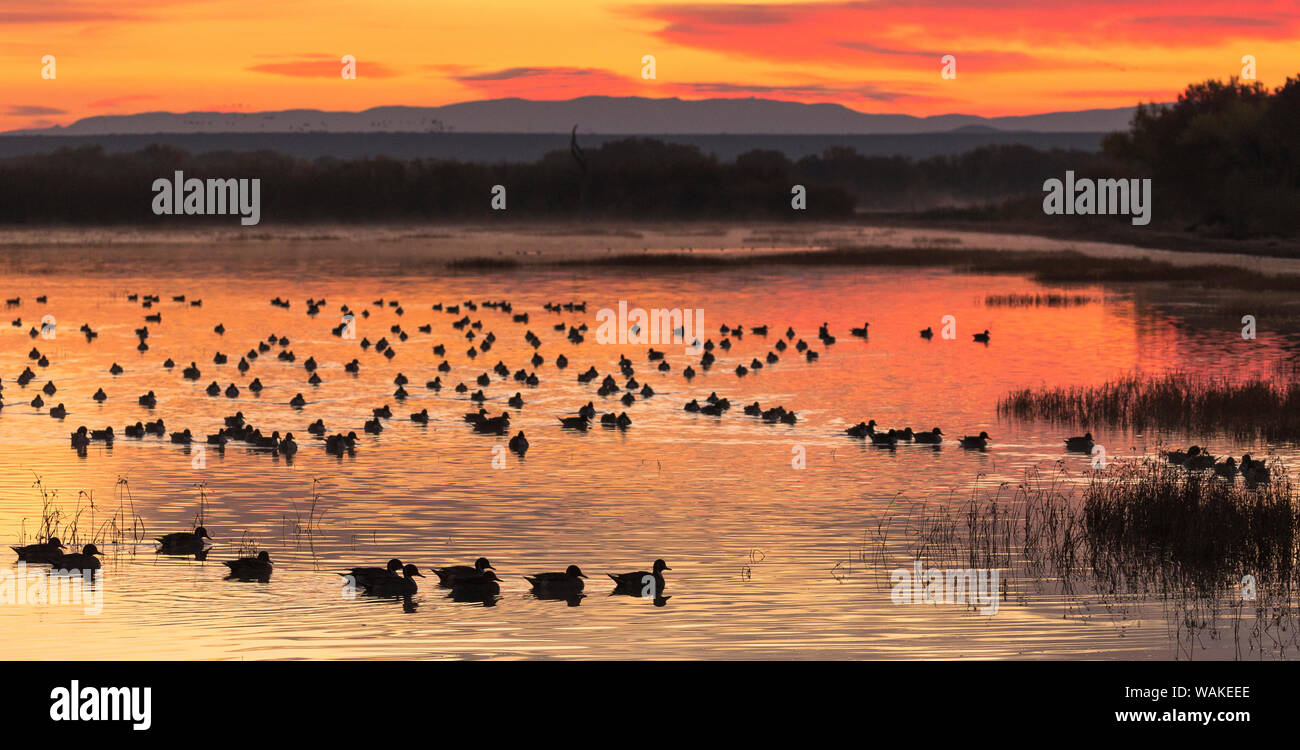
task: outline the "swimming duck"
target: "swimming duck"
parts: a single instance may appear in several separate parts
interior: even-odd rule
[[[299,408],[305,405],[306,401],[301,393],[298,393],[294,398],[290,400],[289,404],[290,406]]]
[[[928,327],[921,330],[919,335],[923,338],[927,339],[931,339],[933,336],[932,328]]]
[[[358,438],[355,432],[349,432],[346,436],[340,433],[328,436],[325,441],[325,445],[327,453],[342,455],[342,453],[354,450]]]
[[[85,426],[81,426],[75,431],[70,434],[71,445],[75,449],[81,450],[88,446],[90,439]]]
[[[66,409],[63,403],[60,403],[48,411],[50,417],[61,419],[67,415]]]
[[[923,431],[914,433],[916,443],[921,444],[938,444],[942,443],[942,431],[937,426],[930,431]]]
[[[867,338],[868,334],[869,323],[864,322],[864,325],[860,328],[851,328],[851,335],[856,337]]]
[[[972,339],[976,342],[989,343],[990,339],[990,334],[987,329],[982,333],[974,334]]]
[[[427,424],[429,421],[429,416],[426,408],[418,412],[410,414],[410,421],[421,424]]]
[[[887,432],[872,432],[870,436],[873,444],[882,447],[894,447],[898,441],[898,432],[892,429]]]
[[[590,419],[584,415],[580,415],[573,417],[562,417],[558,418],[563,428],[575,429],[585,431],[590,427]]]
[[[29,563],[42,564],[56,564],[63,556],[62,551],[65,547],[58,537],[51,537],[45,542],[23,546],[10,546],[18,555],[18,560]]]
[[[109,426],[102,430],[90,430],[90,438],[93,440],[99,440],[110,443],[114,440],[115,437],[113,428]]]
[[[1213,468],[1217,459],[1212,455],[1203,450],[1194,456],[1189,456],[1184,466],[1190,470],[1199,471]]]
[[[410,595],[416,593],[418,586],[414,578],[423,576],[415,565],[409,563],[403,567],[401,576],[391,573],[373,578],[364,587],[367,594],[378,596],[387,596]]]
[[[1089,431],[1084,434],[1085,435],[1068,437],[1065,440],[1066,449],[1070,451],[1090,453],[1095,445],[1093,437]]]
[[[975,449],[982,450],[986,448],[990,437],[985,431],[981,431],[978,436],[963,436],[960,440],[961,447],[969,449]]]
[[[95,400],[102,403],[104,401],[108,398],[102,388],[99,388],[96,392],[92,397],[94,401]]]
[[[1252,484],[1268,484],[1271,480],[1271,474],[1270,470],[1264,461],[1253,460],[1249,453],[1243,456],[1240,470],[1245,480]]]
[[[144,436],[144,425],[138,421],[133,425],[127,425],[124,429],[126,436],[129,437],[140,438]]]
[[[225,396],[228,398],[237,398],[240,392],[238,388],[232,383],[230,383],[225,391]]]
[[[1163,455],[1169,463],[1180,466],[1185,464],[1188,459],[1197,455],[1201,452],[1201,447],[1194,445],[1186,452],[1176,450],[1167,452]]]
[[[615,583],[617,592],[639,596],[658,597],[664,590],[666,586],[663,571],[671,570],[662,559],[656,559],[653,564],[651,572],[640,571],[618,574],[606,573]],[[653,582],[653,588],[648,591],[646,590]]]
[[[471,574],[458,579],[451,587],[450,598],[461,601],[479,601],[492,598],[498,595],[500,591],[499,583],[501,579],[493,571],[489,570],[481,573]]]
[[[180,432],[172,432],[170,436],[171,442],[177,444],[190,444],[192,441],[192,432],[187,428]]]
[[[298,447],[293,437],[292,433],[286,433],[285,437],[279,441],[275,448],[282,456],[291,457],[297,452]]]
[[[507,403],[513,408],[520,408],[525,404],[519,392],[515,392],[517,393],[509,399]]]
[[[53,567],[61,571],[74,571],[97,570],[101,568],[101,562],[94,556],[103,554],[93,543],[84,545],[80,553],[72,553],[63,555]]]
[[[157,399],[153,391],[149,391],[148,393],[139,397],[138,402],[141,405],[151,408],[155,407],[157,403]]]
[[[531,586],[534,594],[541,598],[567,598],[572,595],[583,591],[585,584],[583,579],[587,577],[577,565],[571,565],[563,572],[550,572],[538,573],[531,576],[524,576]]]
[[[874,419],[867,423],[861,422],[845,430],[846,434],[852,437],[856,437],[863,438],[871,436],[875,433],[875,427],[876,423]]]
[[[362,587],[370,586],[374,581],[391,576],[397,575],[403,571],[403,564],[397,557],[389,560],[386,567],[355,567],[344,573],[339,573],[340,577],[351,578],[353,583]]]
[[[205,527],[199,526],[192,532],[178,532],[167,534],[155,539],[160,545],[158,554],[183,555],[194,554],[202,551],[205,546],[204,539],[211,540]]]
[[[460,579],[495,569],[486,557],[480,557],[475,562],[473,566],[455,565],[432,570],[438,577],[442,586],[450,586]]]
[[[1233,457],[1228,457],[1224,462],[1218,463],[1213,466],[1214,473],[1219,476],[1230,479],[1234,478],[1238,472],[1238,467],[1236,461]]]
[[[114,375],[118,375],[123,372],[123,368],[119,365],[117,363],[113,363],[109,370],[110,374]]]
[[[230,570],[229,578],[243,581],[254,580],[265,582],[271,575],[273,567],[267,551],[263,550],[256,557],[245,557],[223,562]]]
[[[522,430],[509,441],[509,449],[518,454],[523,455],[528,450],[529,444],[524,435]]]

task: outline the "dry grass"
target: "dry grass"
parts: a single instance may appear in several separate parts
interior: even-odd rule
[[[1140,431],[1168,430],[1205,435],[1227,434],[1243,440],[1260,439],[1272,442],[1300,440],[1300,381],[1295,380],[1279,383],[1258,379],[1235,381],[1198,377],[1177,373],[1155,376],[1130,375],[1095,386],[1013,390],[999,402],[999,412],[1021,419],[1090,426],[1097,425]]]

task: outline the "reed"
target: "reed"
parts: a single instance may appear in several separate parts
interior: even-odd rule
[[[1300,648],[1300,616],[1294,604],[1300,585],[1300,510],[1286,468],[1275,461],[1271,483],[1256,485],[1188,472],[1154,459],[1113,461],[1107,468],[1079,477],[1061,468],[1046,476],[1031,468],[1019,484],[1000,483],[994,490],[976,486],[966,501],[954,504],[950,498],[914,503],[894,502],[869,525],[857,558],[878,575],[877,584],[885,587],[889,569],[921,559],[929,568],[997,568],[1003,571],[1004,596],[1028,597],[1030,589],[1062,594],[1069,614],[1086,619],[1101,611],[1120,629],[1142,616],[1143,606],[1154,602],[1165,615],[1181,656],[1192,657],[1207,641],[1224,635],[1224,619],[1229,617],[1237,656],[1283,656]],[[1242,596],[1245,576],[1255,579],[1257,597],[1249,601]]]
[[[997,405],[1000,413],[1019,419],[1081,425],[1099,425],[1139,431],[1170,430],[1203,435],[1231,435],[1241,440],[1292,441],[1300,439],[1300,380],[1276,382],[1259,378],[1236,381],[1225,378],[1207,378],[1178,373],[1157,375],[1129,375],[1094,386],[1027,388],[1010,391]]]
[[[984,298],[984,306],[989,307],[1075,307],[1093,304],[1097,302],[1097,298],[1087,295],[1074,295],[1051,293],[1047,294],[1022,294],[988,295]]]

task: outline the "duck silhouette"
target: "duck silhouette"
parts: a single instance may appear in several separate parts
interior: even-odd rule
[[[615,593],[653,598],[659,597],[667,586],[662,571],[671,570],[662,559],[658,559],[653,562],[652,571],[637,571],[618,574],[606,573],[615,584]]]
[[[1065,446],[1068,451],[1090,453],[1095,445],[1093,438],[1090,432],[1086,432],[1083,436],[1074,436],[1065,438]]]
[[[19,561],[38,564],[55,564],[64,556],[62,551],[66,547],[58,538],[52,536],[47,541],[24,546],[11,546],[12,550],[16,553]]]
[[[167,534],[155,539],[160,545],[157,554],[180,555],[187,555],[201,552],[206,546],[205,540],[212,540],[205,527],[199,526],[192,532],[178,532]]]
[[[365,593],[374,596],[400,596],[411,595],[417,592],[419,584],[413,579],[424,576],[419,572],[418,567],[412,564],[403,565],[401,576],[386,571],[386,575],[377,576],[364,585]]]
[[[268,551],[262,550],[258,555],[251,557],[243,557],[233,560],[223,562],[230,570],[228,578],[243,581],[267,581],[271,575],[273,567]]]
[[[1197,455],[1201,452],[1201,447],[1194,445],[1186,452],[1180,450],[1168,451],[1163,455],[1169,463],[1175,465],[1184,465],[1188,459]]]
[[[986,328],[982,333],[978,333],[973,335],[973,340],[976,342],[985,343],[989,343],[990,339],[990,333]]]
[[[960,440],[961,448],[983,450],[987,447],[990,437],[987,432],[982,431],[976,436],[963,436]]]
[[[388,576],[399,575],[403,570],[403,564],[400,559],[394,558],[389,560],[386,567],[355,567],[344,573],[339,573],[340,577],[351,578],[354,584],[364,587],[371,584],[375,581]]]
[[[456,601],[490,603],[500,592],[500,578],[491,569],[483,572],[471,574],[457,579],[451,587],[449,597]]]
[[[532,593],[539,598],[561,598],[565,599],[582,592],[585,586],[584,580],[586,576],[577,565],[571,565],[563,572],[553,572],[537,573],[530,576],[523,576],[532,588]]]
[[[943,434],[940,428],[936,427],[929,431],[914,432],[915,442],[919,444],[941,444]]]
[[[454,585],[460,579],[492,570],[493,567],[486,557],[479,557],[472,566],[456,565],[433,569],[434,574],[439,578],[440,585],[447,587]]]
[[[92,543],[84,545],[80,553],[72,553],[63,555],[58,562],[54,564],[54,568],[61,571],[74,571],[97,570],[101,568],[101,563],[96,556],[104,554]]]

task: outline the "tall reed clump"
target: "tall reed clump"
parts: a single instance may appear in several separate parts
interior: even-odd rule
[[[1057,387],[1036,389],[1027,388],[1010,391],[999,403],[999,412],[1020,419],[1084,425],[1099,425],[1139,431],[1168,430],[1197,434],[1228,434],[1243,440],[1289,441],[1300,440],[1300,381],[1275,382],[1257,378],[1241,381],[1218,378],[1193,377],[1179,372],[1157,375],[1129,375],[1094,386]]]
[[[1089,305],[1098,302],[1097,298],[1087,295],[1077,295],[1054,293],[1046,294],[1019,294],[987,295],[984,299],[984,306],[989,307],[1073,307]]]
[[[1155,602],[1166,617],[1181,655],[1191,658],[1206,641],[1224,637],[1223,617],[1230,617],[1237,658],[1256,655],[1284,656],[1300,648],[1300,614],[1295,601],[1300,585],[1300,512],[1286,468],[1274,461],[1270,482],[1228,481],[1209,473],[1198,474],[1151,459],[1115,461],[1081,479],[1062,468],[1048,477],[1031,468],[1019,484],[1002,483],[994,490],[976,488],[965,502],[894,503],[870,526],[858,556],[883,586],[889,569],[921,559],[929,567],[999,568],[1005,597],[1026,600],[1032,589],[1065,596],[1069,611],[1082,615],[1099,608],[1124,621],[1139,616],[1143,603]],[[1256,583],[1249,597],[1244,589],[1247,575]]]
[[[1254,576],[1262,588],[1289,593],[1296,590],[1300,531],[1300,517],[1289,480],[1279,463],[1273,481],[1257,485],[1225,481],[1211,474],[1189,472],[1157,461],[1113,462],[1106,471],[1096,473],[1083,490],[1081,514],[1089,565],[1095,579],[1117,589],[1154,591],[1184,590],[1207,596],[1238,586],[1246,575]]]

